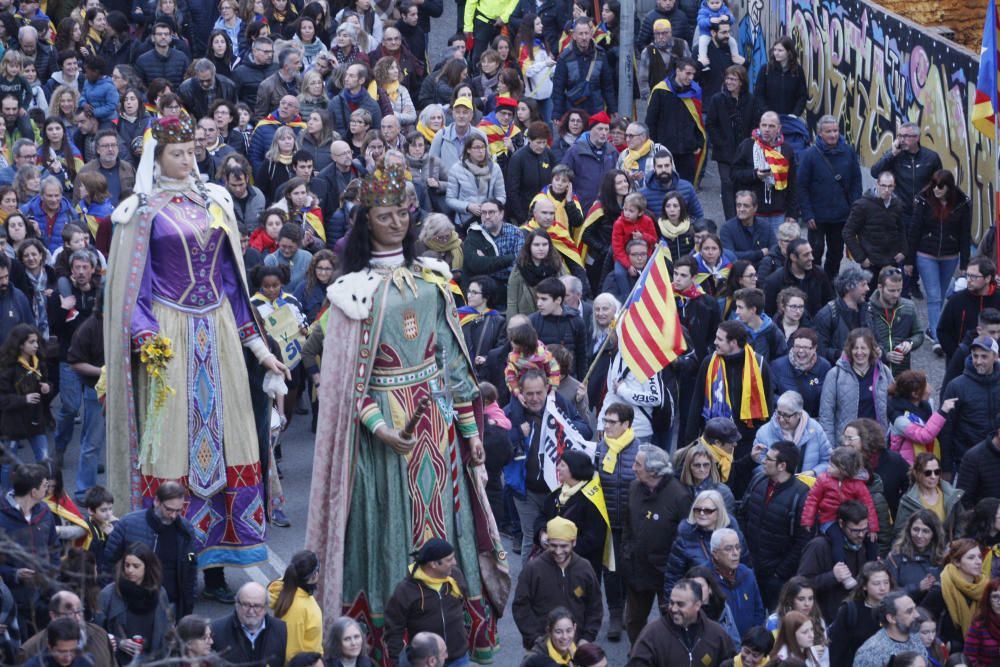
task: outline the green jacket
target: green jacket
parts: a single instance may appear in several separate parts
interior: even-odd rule
[[[910,362],[914,351],[921,346],[924,340],[924,326],[921,322],[916,307],[911,299],[901,298],[894,308],[885,307],[882,301],[881,288],[877,288],[871,296],[867,305],[871,327],[884,356],[896,346],[905,341],[910,341],[912,348],[901,364],[889,363],[887,355],[882,360],[889,365],[894,376],[910,368]]]

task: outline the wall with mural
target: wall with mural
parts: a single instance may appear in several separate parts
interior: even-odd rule
[[[766,61],[766,48],[778,35],[790,33],[795,41],[810,89],[807,109],[811,126],[821,114],[831,113],[840,119],[849,141],[857,148],[863,164],[870,165],[890,147],[894,130],[904,119],[918,123],[922,131],[922,144],[940,153],[944,167],[953,171],[961,188],[974,200],[973,234],[976,239],[990,226],[995,157],[992,138],[986,138],[973,128],[968,120],[978,72],[978,55],[921,30],[921,27],[864,0],[735,0],[733,10],[740,16],[738,33],[742,52],[749,55],[751,82]]]

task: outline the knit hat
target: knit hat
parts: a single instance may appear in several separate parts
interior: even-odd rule
[[[653,26],[653,30],[656,31],[670,30],[672,26],[670,21],[666,19],[660,19],[655,20]]]
[[[507,109],[507,110],[516,111],[518,105],[517,101],[513,99],[508,97],[501,96],[496,98],[496,110]]]
[[[561,459],[567,466],[571,475],[578,481],[590,481],[593,477],[595,471],[592,459],[588,455],[581,451],[575,450],[569,450],[564,452]]]
[[[597,124],[603,123],[604,124],[610,125],[611,119],[605,111],[601,111],[591,116],[589,120],[589,127],[592,128]]]
[[[576,540],[578,533],[578,529],[574,522],[564,518],[557,516],[546,523],[546,532],[549,539],[568,541]]]
[[[706,441],[711,442],[731,443],[741,440],[739,431],[736,425],[731,419],[724,417],[716,417],[708,420],[703,431],[703,436]]]
[[[443,559],[454,553],[454,548],[448,541],[438,538],[431,538],[417,551],[412,554],[417,565],[422,565]]]

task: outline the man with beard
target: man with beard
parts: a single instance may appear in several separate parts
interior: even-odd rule
[[[7,160],[8,164],[14,161],[10,149],[19,139],[34,139],[34,132],[31,120],[27,114],[22,114],[22,106],[17,96],[7,92],[0,100],[0,111],[2,115],[4,127],[3,131],[2,144],[4,151],[4,156]]]
[[[766,299],[765,311],[772,316],[777,312],[777,296],[785,287],[797,287],[806,294],[805,311],[808,318],[812,317],[828,302],[834,298],[834,292],[829,279],[824,271],[815,266],[813,250],[809,241],[799,238],[788,242],[786,264],[769,275],[763,284]]]
[[[709,100],[722,89],[726,69],[736,64],[741,66],[746,60],[739,56],[734,57],[730,49],[729,41],[732,35],[732,30],[730,22],[724,19],[718,23],[711,23],[709,30],[709,39],[707,47],[708,64],[700,63],[702,67],[699,73],[699,78],[702,88],[703,100]]]
[[[653,23],[652,33],[653,41],[642,50],[640,57],[637,75],[641,99],[648,99],[653,86],[667,77],[670,72],[674,70],[675,64],[678,60],[691,57],[691,53],[688,43],[681,39],[674,39],[671,22],[663,17]]]
[[[0,254],[0,339],[5,340],[12,329],[19,324],[28,324],[35,326],[35,318],[28,299],[21,290],[10,284],[10,278],[11,260],[4,254]]]
[[[518,578],[512,606],[512,613],[526,649],[532,648],[538,639],[545,636],[547,614],[557,607],[565,607],[572,615],[576,624],[578,639],[594,642],[600,628],[603,614],[603,598],[598,580],[590,563],[574,552],[578,532],[575,523],[557,516],[547,523],[543,532],[544,554],[527,562]]]
[[[666,147],[672,154],[674,166],[681,177],[692,182],[697,182],[704,159],[706,147],[706,136],[700,112],[702,98],[701,87],[693,80],[700,66],[688,57],[676,61],[673,74],[656,83],[651,92],[645,121],[650,130],[651,138]]]
[[[647,202],[647,209],[659,216],[662,210],[662,205],[667,193],[674,191],[678,192],[684,201],[690,218],[693,221],[703,218],[704,212],[692,183],[679,176],[674,169],[673,156],[666,148],[655,154],[653,158],[653,178],[645,180],[646,185],[641,191]]]
[[[892,661],[892,657],[901,653],[911,651],[921,655],[925,655],[925,649],[919,634],[915,632],[920,626],[915,602],[906,592],[896,590],[887,594],[879,604],[877,612],[882,628],[860,646],[855,656],[853,667],[880,667]]]
[[[754,434],[770,417],[772,394],[771,372],[768,363],[749,346],[747,329],[741,322],[732,320],[719,323],[714,340],[715,352],[703,360],[699,369],[695,386],[702,389],[693,395],[686,426],[686,441],[691,442],[698,438],[706,422],[713,417],[729,417],[736,423],[740,433],[740,440],[734,452],[734,458],[739,459],[749,454]]]
[[[956,290],[952,296],[948,298],[942,310],[937,329],[937,339],[947,356],[953,355],[959,344],[978,319],[979,313],[986,308],[1000,308],[1000,292],[997,288],[996,282],[997,266],[993,260],[984,256],[976,256],[969,261],[966,271],[967,286],[965,290]]]
[[[818,354],[819,338],[814,330],[802,327],[798,329],[788,338],[788,354],[773,362],[771,366],[772,377],[775,393],[779,396],[788,391],[795,391],[802,396],[805,411],[810,415],[818,415],[823,383],[827,373],[831,368],[831,362]]]

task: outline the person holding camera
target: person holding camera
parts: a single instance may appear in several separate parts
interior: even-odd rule
[[[817,141],[803,153],[797,172],[797,194],[802,216],[808,227],[808,237],[815,259],[819,261],[826,255],[822,265],[831,280],[839,274],[844,247],[843,227],[850,213],[851,204],[862,197],[862,187],[859,157],[854,149],[841,136],[838,120],[833,115],[823,115],[816,124]],[[837,185],[831,186],[831,178]]]

